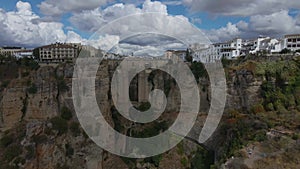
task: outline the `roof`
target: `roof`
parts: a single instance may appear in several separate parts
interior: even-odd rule
[[[300,37],[300,34],[288,34],[290,35],[285,35],[285,38],[292,37]]]
[[[41,48],[69,48],[76,49],[76,48],[70,45],[62,43],[54,43],[56,44],[52,44],[44,46],[38,47]]]

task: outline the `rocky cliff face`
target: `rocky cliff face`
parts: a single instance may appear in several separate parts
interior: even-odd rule
[[[255,77],[254,72],[246,69],[242,69],[238,70],[233,70],[230,74],[231,80],[226,82],[228,83],[227,87],[228,87],[227,91],[228,95],[227,96],[227,100],[226,109],[242,109],[248,111],[252,108],[253,105],[255,105],[261,101],[261,86],[263,82],[264,79],[261,77]]]
[[[3,89],[1,93],[0,107],[1,125],[2,137],[11,137],[16,140],[16,143],[11,143],[6,146],[20,146],[20,153],[10,158],[5,158],[5,165],[16,166],[23,168],[36,169],[41,168],[45,169],[60,168],[95,168],[99,169],[112,168],[127,168],[131,165],[126,164],[121,158],[110,154],[102,150],[85,137],[84,131],[75,125],[78,125],[75,114],[73,110],[71,87],[73,72],[73,66],[70,64],[63,64],[56,67],[47,66],[41,67],[35,71],[31,71],[28,76],[11,80],[8,86]],[[228,88],[227,109],[244,109],[249,110],[252,106],[260,101],[260,87],[263,79],[255,77],[252,71],[244,69],[231,71],[229,75]],[[113,126],[117,125],[112,116],[113,103],[110,94],[110,85],[114,70],[118,65],[119,61],[106,61],[99,66],[95,84],[96,88],[98,104],[106,120]],[[151,78],[147,77],[147,84],[145,88],[157,88],[165,90],[168,102],[166,114],[162,117],[171,120],[175,120],[180,104],[180,94],[177,86],[169,76],[162,72],[157,72],[152,74]],[[199,148],[195,143],[185,141],[185,152],[178,152],[175,148],[162,156],[162,160],[158,166],[143,161],[135,163],[137,168],[162,168],[166,169],[170,168],[185,168],[191,165],[189,159],[194,157],[193,153]],[[61,115],[61,111],[63,107],[67,107],[73,114],[72,120],[62,121],[67,124],[68,132],[61,133],[52,119]],[[205,112],[209,107],[210,94],[208,81],[204,78],[199,86],[201,93],[201,111]],[[139,94],[147,91],[140,87],[137,80],[131,84],[131,95],[138,101]],[[205,121],[205,117],[202,113],[199,117],[196,128],[200,129]],[[18,130],[27,134],[16,134]],[[130,131],[130,127],[122,132]],[[187,162],[182,162],[183,156]],[[8,130],[11,134],[3,133]],[[64,125],[59,123],[59,128]],[[0,154],[6,156],[5,152]],[[138,102],[133,102],[138,106]]]

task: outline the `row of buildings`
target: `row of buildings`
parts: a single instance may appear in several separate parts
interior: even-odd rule
[[[190,46],[189,49],[192,54],[193,60],[194,61],[206,63],[209,62],[213,62],[220,59],[224,58],[231,59],[235,59],[240,56],[243,56],[248,54],[269,53],[269,54],[280,53],[284,49],[294,52],[300,49],[300,34],[294,34],[292,35],[285,35],[282,39],[278,39],[267,37],[260,37],[256,39],[252,40],[244,40],[237,38],[227,42],[208,45],[196,44]]]
[[[1,55],[10,56],[14,56],[18,58],[27,57],[32,57],[33,55],[33,50],[28,49],[20,47],[0,47],[0,53]]]
[[[54,43],[56,44],[52,44],[40,47],[34,49],[38,55],[37,57],[40,63],[58,63],[68,61],[73,61],[80,56],[81,57],[102,57],[105,59],[120,59],[122,56],[110,53],[105,53],[101,50],[95,48],[91,46],[83,45],[80,43]]]
[[[206,63],[213,62],[217,60],[221,60],[222,58],[233,59],[237,58],[237,57],[249,54],[266,53],[280,53],[283,49],[287,49],[291,51],[295,51],[300,50],[300,34],[295,34],[293,35],[287,35],[280,39],[276,39],[268,37],[260,37],[254,40],[244,40],[237,38],[227,42],[207,45],[199,44],[194,44],[189,47],[187,51],[179,51],[169,50],[165,52],[165,57],[170,59],[172,55],[176,55],[183,60],[185,60],[187,54],[191,55],[193,61],[201,62]],[[48,45],[39,47],[33,50],[29,50],[24,48],[18,47],[6,47],[0,48],[0,54],[6,55],[10,55],[14,56],[18,58],[25,57],[35,57],[39,62],[44,63],[56,63],[68,61],[72,61],[79,56],[80,53],[84,53],[85,56],[94,57],[100,55],[107,59],[119,59],[123,56],[109,53],[105,54],[100,50],[98,50],[90,46],[86,46],[79,43],[55,43]]]

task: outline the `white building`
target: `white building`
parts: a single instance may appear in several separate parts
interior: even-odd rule
[[[242,39],[238,38],[231,41],[224,43],[220,43],[209,45],[193,45],[190,47],[192,52],[193,57],[193,61],[201,62],[205,63],[214,62],[217,60],[221,60],[222,58],[233,59],[234,59],[242,55],[243,55],[242,50]]]
[[[266,51],[270,40],[270,37],[260,37],[255,40],[254,41],[252,48],[251,46],[251,51],[248,53],[255,54],[262,51]]]
[[[214,44],[215,47],[221,58],[234,59],[242,55],[242,39],[238,38],[235,39],[228,42],[222,43],[220,43]]]
[[[271,41],[269,43],[269,49],[270,53],[278,53],[282,51],[285,47],[284,46],[284,40],[280,39],[280,40],[275,39],[271,39]]]
[[[295,51],[300,49],[300,34],[293,34],[291,35],[285,35],[284,40],[284,48],[286,48],[292,51]]]
[[[26,57],[29,58],[33,57],[33,51],[31,50],[21,50],[23,51],[15,52],[14,56],[17,58],[22,58]]]
[[[73,60],[73,59],[78,57],[79,52],[81,49],[81,45],[77,44],[56,43],[55,43],[50,45],[44,46],[38,48],[39,54],[39,61],[42,62],[63,62],[69,60]]]
[[[173,55],[175,55],[180,59],[183,61],[187,60],[186,59],[186,57],[187,51],[185,50],[168,50],[167,52],[166,50],[164,57],[167,59],[173,59]]]
[[[202,46],[202,48],[192,49],[192,51],[193,61],[205,63],[209,63],[214,62],[221,59],[221,56],[219,52],[218,54],[218,49],[213,45],[204,45],[206,46]]]

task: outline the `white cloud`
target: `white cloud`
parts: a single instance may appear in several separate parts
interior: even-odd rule
[[[232,24],[230,21],[226,26],[227,27],[222,27],[218,29],[214,29],[207,31],[206,32],[210,40],[214,42],[219,42],[227,40],[240,36],[241,33],[236,24]]]
[[[31,5],[27,2],[18,1],[16,5],[16,11],[11,11],[7,12],[3,10],[0,10],[0,27],[2,28],[0,32],[0,36],[2,45],[15,45],[15,44],[27,46],[32,46],[44,44],[51,43],[58,41],[63,41],[67,38],[63,30],[63,24],[56,22],[45,22],[41,21],[37,22],[35,21],[40,19],[40,17],[32,12]]]
[[[249,23],[250,28],[249,29],[256,32],[259,32],[266,35],[275,35],[289,33],[293,33],[300,32],[300,28],[298,25],[297,27],[297,22],[295,18],[294,18],[288,14],[288,11],[284,10],[278,12],[268,15],[257,15],[250,17],[250,25]]]
[[[143,9],[142,7],[143,12],[158,12],[167,14],[167,9],[166,5],[165,5],[158,1],[153,1],[153,2],[150,0],[145,0],[144,4],[143,5]]]
[[[60,15],[64,13],[71,12],[79,12],[85,10],[90,10],[95,9],[102,5],[106,4],[109,0],[46,0],[37,6],[39,7],[41,12],[46,15],[55,16]]]
[[[162,2],[146,0],[143,4],[141,9],[132,4],[128,4],[118,3],[108,7],[103,10],[99,8],[92,10],[86,10],[79,13],[75,13],[70,19],[70,21],[74,26],[83,31],[93,32],[97,30],[105,24],[112,21],[125,16],[149,12],[154,12],[167,14],[167,6],[161,3]]]
[[[265,36],[277,37],[281,37],[286,34],[300,33],[299,16],[294,17],[290,16],[287,10],[283,10],[267,15],[255,15],[250,17],[249,23],[245,22],[246,21],[241,21],[236,24],[228,23],[226,27],[224,27],[207,31],[209,36],[212,41],[222,41],[231,39],[239,36],[243,38],[254,38],[260,35]]]
[[[168,1],[163,1],[162,3],[166,5],[175,6],[182,5],[182,1],[178,0],[172,0]]]
[[[194,17],[190,19],[193,24],[202,24],[202,19],[198,17]]]
[[[181,15],[172,16],[167,14],[167,6],[160,2],[147,0],[139,7],[134,6],[136,5],[118,3],[103,9],[98,8],[94,10],[85,11],[73,15],[70,19],[70,21],[74,26],[82,31],[95,32],[101,36],[112,35],[119,37],[119,40],[127,39],[126,42],[114,48],[114,51],[125,54],[132,53],[141,55],[142,53],[146,55],[146,51],[150,53],[150,55],[157,55],[166,49],[173,48],[184,48],[177,42],[171,41],[168,39],[153,35],[156,33],[164,35],[170,35],[187,39],[188,42],[192,43],[201,41],[203,42],[208,40],[201,34],[201,40],[198,34],[199,34],[186,17]],[[145,36],[139,34],[141,33],[154,33],[150,36]],[[129,38],[134,35],[136,38]],[[102,30],[99,32],[96,30]]]
[[[103,18],[103,16],[99,9],[97,7],[97,9],[85,11],[81,12],[82,13],[75,14],[70,18],[70,22],[74,25],[73,26],[79,29],[84,31],[93,32],[100,28],[100,26],[104,24],[106,22]]]
[[[300,1],[294,0],[183,0],[183,3],[193,11],[200,12],[207,12],[215,14],[227,15],[244,16],[258,15],[269,14],[276,12],[280,10],[287,10],[292,8],[295,9],[300,9]]]

